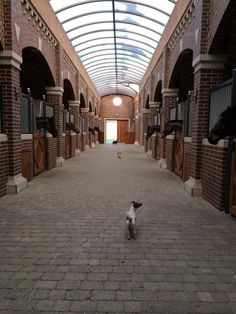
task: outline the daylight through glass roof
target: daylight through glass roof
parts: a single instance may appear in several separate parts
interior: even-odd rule
[[[75,49],[75,50],[101,96],[118,93],[133,96],[138,89],[138,86],[142,79],[148,65],[156,48],[171,13],[177,0],[109,0],[92,0],[88,1],[82,0],[50,0],[50,3]]]

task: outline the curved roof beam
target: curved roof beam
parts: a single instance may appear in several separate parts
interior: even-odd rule
[[[106,82],[107,84],[111,83],[110,79],[112,78],[112,80],[113,78],[115,83],[116,76],[115,73],[114,75],[110,75],[105,77],[104,79],[98,78],[97,77],[94,81],[95,86],[97,82],[98,83],[102,81]],[[131,77],[127,75],[126,78],[130,80],[130,82],[134,83],[139,85],[139,80],[136,79],[138,78]],[[121,77],[120,79],[123,81],[125,79]],[[118,85],[119,83],[119,78],[118,80]]]
[[[115,71],[115,69],[113,68],[105,68],[102,72],[101,70],[98,72],[90,73],[90,76],[93,80],[95,77],[102,76],[107,73],[114,73]],[[144,73],[140,73],[137,71],[135,71],[131,69],[128,69],[129,74],[132,74],[137,76],[138,77],[142,78],[143,74]],[[118,66],[117,67],[117,72],[120,72],[118,71],[123,69]]]
[[[85,13],[78,15],[74,16],[63,21],[61,21],[61,23],[62,25],[71,21],[75,19],[76,19],[87,16],[91,15],[100,14],[110,13],[113,11],[111,10],[99,10],[101,11],[97,11],[86,13]],[[165,24],[153,18],[149,17],[148,18],[141,14],[139,14],[135,12],[128,11],[122,10],[115,10],[115,13],[119,13],[128,14],[140,17],[153,22],[154,23],[158,24],[164,27],[165,27]]]
[[[152,55],[152,53],[145,49],[143,49],[139,47],[133,45],[123,44],[123,46],[133,47],[133,51],[131,48],[130,52],[131,51],[135,54],[137,54],[143,56],[143,53],[142,55],[141,51],[145,51],[146,53],[150,54],[150,56],[149,61]],[[79,53],[84,50],[86,49],[83,49],[75,52]],[[98,45],[92,45],[94,46],[90,46],[89,48],[95,47]],[[135,51],[135,49],[137,50],[138,48],[138,52]],[[88,48],[87,46],[86,50]],[[119,43],[118,44],[119,46]]]
[[[145,4],[136,0],[137,1],[123,0],[122,1],[123,3],[127,3],[136,4],[150,8],[155,10],[167,16],[171,15],[167,12],[159,8],[157,8],[148,4]],[[99,0],[88,0],[86,1],[82,1],[78,3],[75,3],[71,5],[65,7],[61,9],[56,11],[56,14],[58,14],[68,9],[73,8],[73,7],[82,5],[90,3],[99,2]],[[171,0],[173,1],[169,0],[170,2],[174,3],[177,1]],[[110,0],[101,0],[104,2],[109,1],[110,3]]]
[[[101,73],[96,74],[92,76],[92,79],[95,83],[96,81],[96,80],[104,76],[104,75],[111,74],[112,76],[113,72],[115,76],[116,72],[116,71],[112,70],[114,71],[109,70],[111,71],[108,70],[108,71]],[[131,78],[134,78],[132,77],[139,79],[141,79],[143,75],[141,74],[142,75],[137,75],[137,74],[130,71],[129,73],[128,73]],[[120,75],[124,76],[124,74],[117,69],[117,74],[117,75],[121,74]]]
[[[155,50],[156,47],[139,40],[135,39],[127,38],[119,36],[116,36],[117,39],[124,39],[130,41],[134,41],[149,47],[154,50]],[[93,42],[96,40],[101,39],[112,39],[115,37],[109,36],[105,37],[103,36],[101,37],[99,37],[95,39],[90,39],[82,42],[84,43],[81,44],[81,43],[77,45],[82,45],[86,43]],[[147,51],[150,53],[152,52]],[[119,44],[119,42],[116,43]],[[76,47],[75,45],[74,48]],[[82,51],[84,50],[79,50]]]
[[[92,34],[105,32],[113,31],[113,29],[101,29],[92,31],[82,34],[81,34],[72,38],[69,39],[72,41],[74,40],[82,37],[85,36]],[[123,30],[116,29],[116,32],[121,32],[128,33],[140,36],[148,39],[154,42],[155,44],[159,42],[156,41],[152,38],[143,34],[138,33],[133,31]],[[118,36],[117,38],[119,38]],[[97,37],[96,39],[98,39]]]
[[[94,65],[91,67],[90,68],[86,68],[86,71],[89,73],[94,70],[99,69],[103,69],[104,66],[109,66],[114,66],[114,62],[106,62],[106,64],[104,65],[104,62],[99,62],[98,64]],[[143,71],[141,72],[145,72],[145,69],[143,69],[133,64],[129,63],[123,63],[125,64],[120,63],[120,65],[124,66],[133,67],[138,70]]]
[[[119,52],[122,50],[118,50],[120,51],[116,54],[119,56],[125,57],[125,59],[129,60],[134,59],[136,63],[137,59],[141,65],[142,64],[145,68],[148,66],[148,62],[139,58],[135,55],[133,55],[125,53]],[[87,62],[87,61],[97,57],[99,57],[113,55],[112,49],[104,49],[100,51],[101,53],[88,58],[83,60],[83,62]]]
[[[92,64],[90,63],[95,63],[94,65],[98,62],[100,62],[102,60],[104,64],[104,61],[109,61],[107,60],[111,61],[112,59],[115,65],[114,58],[109,58],[109,56],[114,56],[114,54],[112,55],[113,54],[109,54],[105,56],[104,55],[98,56],[102,58],[100,59],[94,60],[91,62],[87,63],[84,65],[87,71],[87,68],[88,70],[87,65],[91,64],[90,65]],[[119,58],[119,57],[118,55],[118,60],[134,62],[139,65],[138,66],[139,68],[144,70],[145,72],[146,68],[142,63],[141,63],[135,60],[135,61],[127,59],[128,58]]]
[[[157,35],[161,36],[163,34],[153,29],[146,26],[145,27],[141,25],[134,21],[131,22],[127,21],[116,21],[117,24],[123,24],[135,26],[145,29],[157,34]],[[80,29],[81,31],[81,28],[86,27],[91,25],[104,24],[108,23],[112,24],[113,23],[112,19],[111,21],[100,21],[88,23],[84,24],[80,26],[73,27],[73,28],[66,31],[67,34],[75,30]]]
[[[114,62],[108,62],[110,63],[106,63],[106,65],[101,66],[101,64],[97,67],[93,69],[89,70],[87,68],[87,71],[90,75],[90,73],[94,73],[94,71],[101,70],[105,68],[103,67],[107,68],[107,65],[109,68],[112,64],[114,67]],[[145,71],[145,69],[142,69],[137,67],[133,64],[129,63],[125,63],[123,64],[119,64],[124,67],[124,66],[128,66],[127,67],[132,69],[139,70],[144,73]]]
[[[132,53],[133,54],[124,53],[120,53],[118,54],[126,56],[130,57],[133,57],[134,59],[134,54],[137,55],[137,54],[141,57],[137,58],[143,61],[144,62],[148,65],[149,63],[149,59],[141,54],[141,53],[135,53],[131,51],[133,50],[125,49],[117,49],[117,51],[123,51]],[[94,53],[105,51],[112,51],[115,49],[113,48],[102,48],[104,49],[100,49],[89,52],[79,56],[81,57],[79,58],[82,58],[91,54]],[[98,47],[103,47],[104,45],[102,44],[100,45],[96,46]],[[142,57],[142,58],[146,58],[148,61],[142,60],[141,58]],[[84,59],[83,62],[87,60],[88,59]],[[136,58],[138,57],[136,56],[135,56]]]
[[[148,65],[149,63],[150,58],[147,58],[149,57],[143,55],[142,53],[138,52],[135,51],[131,49],[119,48],[118,47],[117,51],[120,50],[126,51],[136,55],[139,56],[143,57],[141,58],[146,58],[148,61],[141,60],[144,62]],[[98,47],[103,46],[112,45],[110,44],[105,44],[107,43],[103,44],[91,46],[88,48],[81,50],[82,51],[86,50],[86,49]],[[112,49],[100,49],[97,51],[108,50],[114,50],[114,48]],[[135,46],[126,45],[125,46],[133,47]],[[81,57],[81,58],[86,55],[86,54],[82,56]],[[87,59],[86,60],[87,60],[91,59],[89,58]],[[79,53],[79,51],[76,52]],[[136,58],[140,59],[138,57]],[[85,60],[83,61],[84,63],[85,61]]]

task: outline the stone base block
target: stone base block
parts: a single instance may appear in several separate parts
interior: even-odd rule
[[[158,164],[160,168],[162,168],[166,169],[167,168],[166,159],[165,158],[161,158],[158,160]]]
[[[22,176],[22,174],[20,174],[13,176],[9,176],[7,184],[7,188],[6,190],[7,194],[16,194],[20,192],[26,188],[27,188],[28,184],[27,179]]]
[[[201,196],[202,192],[201,180],[198,180],[194,178],[190,177],[189,180],[186,181],[184,185],[184,188],[188,194],[189,192],[189,194],[194,197],[198,197]]]
[[[65,159],[61,156],[59,157],[57,157],[56,162],[56,166],[58,167],[62,167],[65,162]]]

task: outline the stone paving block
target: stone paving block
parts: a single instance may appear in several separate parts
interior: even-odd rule
[[[93,300],[108,300],[106,301],[114,300],[115,298],[115,293],[114,291],[102,290],[95,290],[91,292],[91,294],[90,299]]]
[[[75,301],[86,300],[90,299],[91,290],[71,290],[70,292],[70,290],[66,292],[65,299],[68,300]]]
[[[71,310],[74,311],[78,312],[85,313],[89,312],[96,313],[96,312],[98,308],[98,302],[96,301],[73,301],[72,303]]]
[[[141,302],[131,301],[133,302],[125,302],[125,313],[142,313],[142,311]]]
[[[124,311],[124,303],[120,301],[99,301],[98,304],[98,312],[103,312],[112,313],[116,312],[119,313],[119,312],[123,313]]]

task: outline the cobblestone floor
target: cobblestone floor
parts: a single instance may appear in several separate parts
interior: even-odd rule
[[[28,189],[17,195],[8,195],[0,199],[0,313],[121,313],[158,313],[169,314],[200,313],[217,314],[236,313],[236,219],[217,210],[201,198],[192,198],[183,190],[183,184],[178,177],[164,169],[158,168],[156,161],[146,156],[139,148],[132,145],[100,145],[66,162],[64,167],[43,173],[30,182]],[[138,238],[130,241],[126,240],[125,225],[126,212],[132,200],[143,202],[143,206],[138,211]],[[122,151],[121,159],[117,158],[117,151]]]

